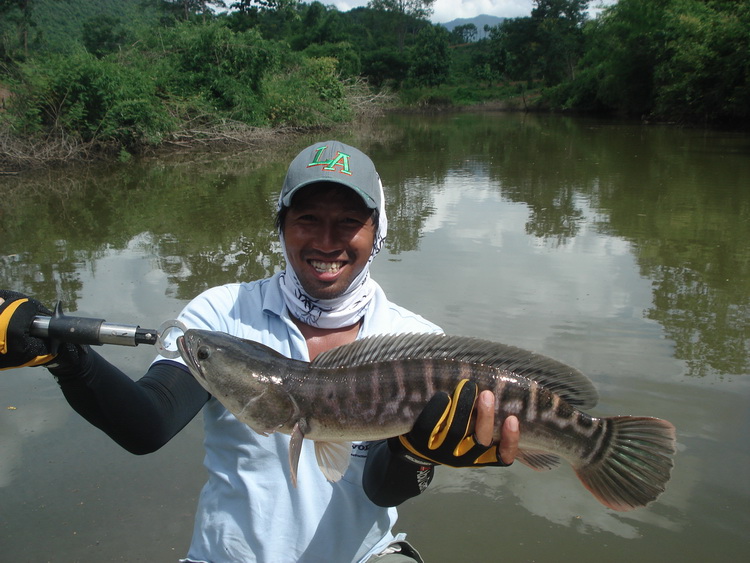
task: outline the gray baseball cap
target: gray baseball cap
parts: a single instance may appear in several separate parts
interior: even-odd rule
[[[332,140],[316,143],[302,150],[291,163],[284,181],[279,199],[279,208],[290,206],[293,195],[301,188],[317,182],[332,182],[344,185],[354,190],[360,195],[367,206],[372,209],[380,209],[382,205],[380,181],[379,176],[370,158],[359,150],[338,141]]]

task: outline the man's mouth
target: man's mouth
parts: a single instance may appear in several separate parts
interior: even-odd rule
[[[341,261],[327,262],[316,260],[310,260],[309,263],[317,272],[322,273],[329,273],[334,274],[338,272],[345,262]]]

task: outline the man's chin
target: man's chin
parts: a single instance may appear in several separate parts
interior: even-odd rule
[[[313,298],[319,300],[327,300],[334,299],[342,295],[344,290],[333,287],[329,288],[321,289],[319,288],[313,291],[307,291],[308,295]]]
[[[340,296],[347,288],[341,280],[335,280],[331,282],[327,282],[319,280],[309,281],[311,280],[302,281],[301,279],[303,288],[311,298],[324,300],[333,299]]]

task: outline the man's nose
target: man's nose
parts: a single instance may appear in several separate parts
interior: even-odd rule
[[[321,223],[317,236],[316,245],[321,251],[330,252],[338,250],[342,247],[341,232],[334,221],[326,221]]]

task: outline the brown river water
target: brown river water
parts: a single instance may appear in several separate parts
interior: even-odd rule
[[[461,113],[432,116],[390,116],[334,135],[371,155],[385,181],[390,240],[373,265],[373,275],[394,301],[440,324],[447,333],[477,336],[527,348],[576,366],[593,379],[601,398],[594,415],[632,414],[665,417],[677,426],[678,450],[667,491],[648,508],[622,514],[603,507],[584,489],[568,466],[540,474],[524,466],[462,470],[440,468],[428,492],[402,506],[396,530],[405,532],[429,562],[468,561],[557,562],[744,561],[750,553],[750,167],[750,135],[577,118],[497,113]],[[154,328],[177,314],[191,297],[213,285],[268,276],[283,266],[272,219],[276,197],[288,163],[300,148],[333,132],[227,153],[216,147],[190,155],[0,178],[0,286],[27,292],[52,305],[58,299],[74,314]],[[0,371],[0,561],[100,562],[105,561],[175,561],[186,554],[197,496],[204,481],[201,422],[197,419],[158,453],[140,457],[128,454],[72,412],[46,369]],[[100,352],[136,379],[153,359],[152,349],[108,346]]]

